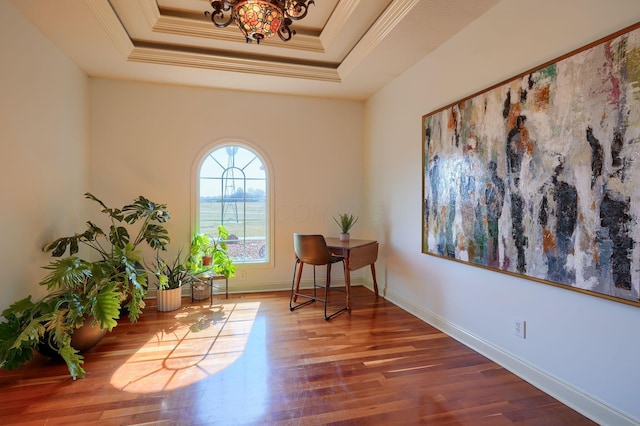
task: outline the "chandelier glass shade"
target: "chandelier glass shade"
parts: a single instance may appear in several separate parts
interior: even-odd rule
[[[296,32],[290,26],[294,20],[303,19],[307,14],[309,4],[314,4],[314,0],[217,0],[211,2],[212,11],[205,11],[205,15],[210,17],[216,27],[225,28],[233,22],[240,28],[248,44],[255,41],[259,44],[261,40],[268,38],[276,34],[284,41],[289,41]]]

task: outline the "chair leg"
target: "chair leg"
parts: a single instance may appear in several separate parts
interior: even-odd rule
[[[345,300],[345,306],[329,315],[327,315],[327,305],[329,296],[330,286],[330,280],[331,264],[327,264],[327,279],[325,287],[324,310],[324,315],[326,322],[339,314],[348,310],[348,307]],[[343,259],[343,267],[346,268],[346,265]]]
[[[295,291],[293,295],[293,301],[297,303],[297,295],[299,292],[299,286],[301,278],[303,268],[304,264],[298,259],[296,259],[296,261],[294,265],[294,273]],[[299,266],[298,270],[296,275],[296,268]]]
[[[316,279],[316,265],[314,265],[313,274],[313,296],[306,294],[302,294],[299,289],[304,263],[297,259],[294,264],[294,269],[290,299],[290,311],[293,311],[299,308],[307,305],[317,300],[324,302],[324,316],[326,321],[349,309],[346,305],[344,307],[328,315],[327,312],[327,305],[330,288],[331,263],[327,265],[327,274],[325,286],[318,286]],[[319,299],[317,292],[317,287],[324,287],[324,299]],[[300,303],[296,301],[298,296],[310,299],[304,302]],[[346,267],[344,261],[342,266]],[[343,290],[334,290],[338,292]]]
[[[316,265],[313,265],[313,292],[314,298],[317,298],[317,290],[316,271]]]
[[[294,272],[293,276],[291,293],[290,298],[290,312],[301,307],[309,304],[315,301],[314,297],[302,303],[296,304],[298,295],[308,297],[299,293],[299,287],[302,274],[303,266],[304,264],[297,258],[294,265]]]

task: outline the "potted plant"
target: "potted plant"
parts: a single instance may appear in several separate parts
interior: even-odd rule
[[[50,272],[40,283],[50,292],[36,302],[29,296],[13,304],[2,312],[5,321],[0,322],[0,366],[6,369],[13,369],[32,359],[34,349],[45,349],[58,355],[65,361],[73,378],[84,377],[83,357],[74,341],[84,323],[103,334],[117,325],[122,309],[126,308],[130,321],[136,322],[145,305],[144,298],[147,288],[147,270],[141,265],[142,257],[139,245],[144,244],[158,250],[164,250],[169,241],[168,233],[163,224],[170,218],[166,205],[155,203],[140,195],[132,203],[119,208],[110,208],[89,192],[84,197],[99,204],[102,212],[110,219],[110,226],[106,232],[91,221],[87,221],[87,228],[84,232],[56,239],[42,248],[56,259],[44,267]],[[81,245],[92,251],[91,261],[77,256]],[[127,225],[139,226],[137,232],[130,232]]]
[[[228,252],[227,242],[229,239],[229,233],[223,225],[218,225],[218,238],[213,238],[211,254],[213,258],[212,260],[213,272],[217,275],[223,276],[226,278],[234,277],[236,268],[231,257]]]
[[[338,214],[338,218],[335,217],[333,218],[340,228],[341,232],[339,238],[340,236],[340,241],[349,241],[350,238],[349,231],[357,221],[359,218],[351,214],[345,213]]]
[[[181,305],[181,300],[182,286],[190,284],[194,281],[194,277],[190,270],[182,260],[180,251],[171,262],[166,262],[157,254],[155,263],[153,268],[153,272],[156,276],[158,280],[156,296],[158,311],[171,311],[179,309]]]
[[[193,236],[191,243],[190,250],[190,258],[196,260],[199,265],[203,267],[210,266],[212,261],[212,238],[209,234],[203,233],[198,233]]]
[[[226,241],[228,240],[229,234],[227,230],[223,225],[219,225],[217,229],[219,237],[215,238],[207,234],[200,233],[193,236],[190,251],[190,256],[187,263],[188,268],[194,277],[205,277],[209,274],[214,274],[219,276],[223,276],[227,279],[234,276],[236,267],[233,263],[233,259],[228,254]],[[203,284],[202,280],[198,280],[201,284],[192,289],[192,296],[194,300],[200,300],[208,298],[210,295],[211,287]],[[205,264],[204,259],[208,256],[212,257],[211,263]]]
[[[196,274],[210,272],[229,278],[234,276],[236,267],[233,263],[233,259],[229,256],[226,242],[230,236],[224,225],[219,225],[217,229],[218,233],[217,239],[207,234],[196,234],[192,240],[190,255],[189,259],[187,263],[192,274]],[[211,265],[205,265],[202,259],[206,256],[212,256],[212,261]],[[207,241],[208,245],[201,243]]]

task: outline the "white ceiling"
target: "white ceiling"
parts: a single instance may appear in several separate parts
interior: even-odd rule
[[[277,36],[257,44],[247,44],[238,27],[217,28],[203,12],[212,10],[208,0],[11,0],[12,4],[60,49],[90,76],[197,86],[364,100],[455,34],[500,0],[315,0],[316,4],[310,6],[307,17],[292,24],[297,33],[289,42],[282,42]]]

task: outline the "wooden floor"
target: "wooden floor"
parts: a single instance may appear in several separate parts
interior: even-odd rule
[[[287,291],[215,299],[211,308],[208,300],[194,303],[185,298],[179,311],[160,313],[150,303],[137,325],[123,321],[99,345],[85,354],[86,379],[70,380],[65,365],[37,356],[29,366],[13,372],[0,371],[0,424],[43,425],[72,424],[128,425],[139,424],[168,425],[475,425],[574,425],[595,424],[461,344],[372,293],[364,287],[353,288],[353,311],[324,322],[320,302],[290,313]]]

